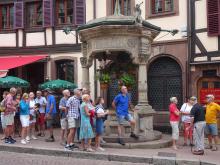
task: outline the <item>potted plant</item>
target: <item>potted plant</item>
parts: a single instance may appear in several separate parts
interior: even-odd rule
[[[101,89],[107,89],[109,84],[111,80],[111,78],[109,74],[110,73],[100,73],[98,76],[99,82],[100,80],[100,85]]]
[[[135,82],[135,77],[133,75],[125,73],[125,74],[122,75],[119,81],[123,83],[122,84],[128,87],[128,89],[132,87],[135,83],[136,81]]]

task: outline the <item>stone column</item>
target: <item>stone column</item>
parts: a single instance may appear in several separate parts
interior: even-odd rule
[[[136,116],[136,132],[148,139],[152,139],[154,138],[153,125],[153,115],[155,112],[152,108],[148,103],[148,98],[147,93],[148,95],[147,76],[147,63],[142,60],[139,59],[137,64],[138,64],[139,69],[138,78],[138,103],[135,107],[136,111],[137,109]]]
[[[89,68],[87,67],[82,67],[82,83],[81,84],[83,88],[86,88],[90,90],[90,86],[89,73]]]
[[[92,64],[86,57],[81,57],[80,60],[82,67],[82,84],[81,82],[82,87],[87,89],[90,90],[90,82],[89,78],[90,80],[89,76],[90,78],[89,73],[89,69]]]

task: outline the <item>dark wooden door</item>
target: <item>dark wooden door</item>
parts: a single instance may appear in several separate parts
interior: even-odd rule
[[[148,72],[148,92],[149,102],[152,107],[157,111],[167,111],[170,103],[170,97],[177,97],[179,101],[179,105],[183,104],[182,103],[182,74],[181,68],[178,63],[174,60],[168,57],[161,57],[151,63]]]

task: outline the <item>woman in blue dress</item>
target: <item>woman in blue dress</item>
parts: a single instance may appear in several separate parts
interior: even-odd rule
[[[91,147],[91,139],[94,138],[94,134],[90,123],[90,114],[88,106],[89,105],[90,97],[88,94],[86,94],[82,96],[82,99],[83,103],[81,105],[80,113],[81,115],[80,135],[79,138],[81,140],[82,146],[83,149],[89,152],[93,152],[94,151]],[[86,139],[88,143],[87,144],[87,148],[85,145],[85,141]]]

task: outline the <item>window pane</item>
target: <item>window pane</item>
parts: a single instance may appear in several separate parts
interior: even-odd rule
[[[159,13],[163,12],[163,0],[155,0],[155,13]]]
[[[202,88],[208,88],[208,82],[204,82],[206,81],[202,82]]]
[[[173,10],[173,0],[165,0],[165,12],[169,12]]]
[[[120,6],[120,10],[122,11],[120,11],[122,15],[127,15],[125,16],[131,15],[131,0],[119,0]],[[114,13],[116,2],[116,0],[112,1],[114,2],[113,5],[113,10],[111,11],[113,11],[112,15]]]
[[[29,3],[27,6],[27,21],[28,27],[41,26],[42,24],[42,3],[40,2],[36,2],[34,3]]]
[[[10,6],[10,28],[13,28],[13,24],[14,20],[13,15],[14,17],[14,7],[12,6]]]
[[[37,11],[36,16],[37,14],[36,19],[36,25],[42,25],[42,3],[38,3],[37,6]]]
[[[59,79],[66,80],[72,82],[74,82],[74,62],[72,61],[64,60],[60,60],[62,61],[58,61],[56,64],[57,68],[57,78]]]
[[[130,0],[124,0],[124,15],[131,15],[131,5]]]
[[[2,9],[2,28],[5,29],[7,28],[7,6],[3,6]]]
[[[59,1],[58,6],[58,24],[62,24],[65,23],[65,18],[64,5],[64,1]]]

